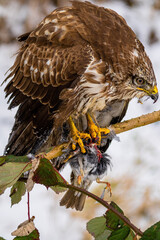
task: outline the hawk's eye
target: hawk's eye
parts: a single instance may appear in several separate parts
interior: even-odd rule
[[[133,79],[133,83],[136,85],[141,86],[145,84],[145,80],[142,78],[137,78],[139,77]]]

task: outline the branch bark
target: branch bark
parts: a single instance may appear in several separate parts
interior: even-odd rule
[[[110,130],[112,130],[117,134],[119,134],[123,132],[131,130],[135,128],[141,127],[155,122],[160,121],[160,110],[148,114],[125,121],[115,124],[114,124],[110,126]],[[57,157],[62,155],[64,149],[66,149],[69,145],[71,143],[63,143],[63,144],[56,146],[50,151],[45,154],[45,158],[49,160],[50,160]],[[72,157],[73,153],[72,155],[69,157]]]
[[[127,131],[132,130],[132,129],[147,125],[155,122],[160,121],[160,110],[158,111],[157,111],[138,117],[125,121],[112,125],[111,125],[110,129],[114,131],[117,134]]]
[[[66,185],[65,185],[66,188],[72,189],[76,191],[80,192],[90,197],[98,202],[105,207],[110,210],[114,213],[127,225],[137,234],[140,236],[144,235],[143,234],[143,232],[139,229],[124,215],[111,206],[109,203],[104,200],[100,198],[94,194],[84,189],[73,185],[68,184]],[[60,183],[58,183],[59,186],[65,186],[62,184]]]

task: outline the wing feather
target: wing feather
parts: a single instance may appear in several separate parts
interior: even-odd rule
[[[38,58],[38,56],[33,54],[30,50],[30,44],[26,49],[22,55],[20,51],[21,58],[17,55],[16,63],[12,69],[14,73],[9,76],[13,77],[6,87],[5,90],[8,96],[12,92],[11,85],[18,89],[25,95],[29,96],[33,99],[39,99],[43,104],[43,98],[48,92],[49,94],[48,88],[52,88],[56,92],[56,88],[62,85],[68,85],[68,82],[72,82],[78,78],[80,72],[84,72],[85,69],[91,57],[89,52],[87,56],[87,52],[91,49],[88,47],[76,46],[69,48],[62,49],[58,48],[52,51],[53,55],[51,59],[44,59]],[[82,61],[78,60],[83,64],[77,66],[75,59],[75,54],[78,54],[78,56],[81,56]],[[51,101],[51,96],[47,96],[49,105]],[[17,67],[18,63],[17,62],[19,59],[19,68]]]
[[[9,100],[10,103],[9,108],[15,107],[19,105],[18,111],[15,117],[15,122],[5,153],[18,155],[25,154],[30,150],[33,154],[42,141],[43,142],[53,128],[53,113],[57,111],[63,100],[59,97],[62,91],[66,91],[77,83],[88,65],[91,59],[91,54],[92,50],[87,41],[85,41],[77,31],[75,26],[80,23],[78,18],[70,8],[66,8],[63,14],[56,10],[53,12],[43,20],[35,30],[19,37],[19,41],[24,41],[17,55],[15,62],[11,68],[9,73],[4,82],[10,80],[5,88],[6,96],[10,95]],[[70,106],[68,111],[73,111],[72,106]]]
[[[13,86],[16,87],[17,87],[17,86],[21,81],[23,77],[23,73],[18,71],[16,75],[15,73],[15,76],[13,80]]]

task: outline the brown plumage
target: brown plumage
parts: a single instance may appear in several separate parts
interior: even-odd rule
[[[73,1],[71,7],[66,7],[55,10],[49,15],[32,31],[19,37],[19,41],[23,42],[21,47],[18,52],[14,65],[10,69],[10,73],[5,81],[10,80],[5,88],[6,96],[10,96],[9,101],[10,102],[9,109],[19,106],[15,119],[15,123],[6,148],[5,154],[23,155],[29,153],[37,153],[46,145],[50,146],[63,141],[62,136],[65,128],[69,130],[66,121],[70,115],[75,120],[81,131],[86,129],[86,123],[85,114],[89,113],[95,116],[99,126],[106,127],[113,123],[121,121],[126,112],[129,101],[135,97],[141,98],[145,95],[149,95],[156,101],[157,97],[156,82],[151,62],[146,54],[143,46],[124,19],[115,12],[111,10],[96,6],[88,2]],[[109,140],[100,146],[101,151],[105,151],[109,147]]]

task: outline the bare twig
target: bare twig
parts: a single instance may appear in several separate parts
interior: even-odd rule
[[[98,202],[105,207],[110,210],[114,213],[127,225],[137,234],[140,236],[144,235],[143,234],[143,232],[139,229],[132,223],[130,221],[128,218],[118,211],[108,203],[94,194],[84,189],[73,185],[67,184],[66,183],[65,187],[82,193],[90,197]],[[65,185],[61,183],[57,183],[59,184],[58,185],[63,186]]]
[[[31,193],[27,192],[27,203],[28,217],[29,222],[30,220],[30,194]]]
[[[147,125],[155,122],[160,121],[160,110],[158,111],[157,111],[138,117],[125,121],[124,121],[120,123],[115,124],[110,127],[113,131],[117,134],[127,131],[131,130],[132,129]]]

